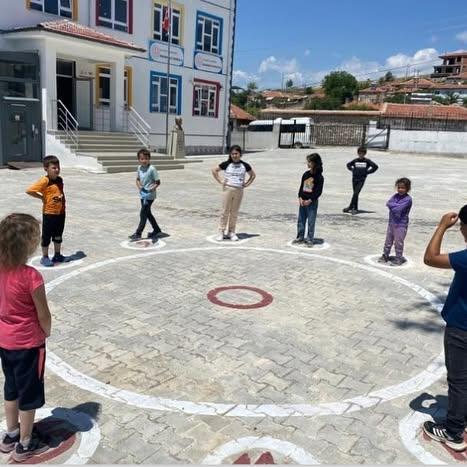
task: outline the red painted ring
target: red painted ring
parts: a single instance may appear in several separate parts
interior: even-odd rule
[[[254,287],[244,286],[227,286],[214,289],[207,293],[207,297],[209,301],[217,305],[229,308],[238,309],[256,309],[260,308],[265,307],[272,303],[273,299],[272,295],[260,289]],[[262,298],[262,300],[256,303],[250,304],[236,304],[225,302],[219,299],[216,295],[228,290],[246,290],[255,292],[259,294]]]

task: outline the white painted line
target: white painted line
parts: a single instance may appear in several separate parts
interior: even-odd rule
[[[289,458],[297,464],[302,465],[320,465],[320,462],[312,455],[303,449],[292,443],[266,436],[261,437],[246,437],[237,439],[220,446],[212,453],[207,456],[201,463],[205,465],[219,465],[224,463],[223,461],[228,457],[239,454],[240,455],[249,450],[260,449],[270,450]]]
[[[55,271],[65,269],[67,269],[81,265],[83,263],[83,259],[76,260],[68,262],[60,263],[55,263],[53,267],[45,267],[40,264],[40,260],[43,256],[38,256],[31,258],[27,264],[39,270],[48,271]]]
[[[420,391],[430,386],[445,374],[444,357],[443,352],[431,362],[425,370],[403,382],[359,396],[336,402],[313,404],[233,404],[183,401],[141,394],[131,391],[123,390],[101,382],[78,371],[62,360],[59,356],[48,350],[47,367],[67,382],[102,397],[126,403],[140,408],[164,411],[178,411],[189,414],[204,415],[223,415],[231,417],[262,417],[313,416],[336,415],[358,411],[367,408]],[[416,293],[429,303],[436,311],[441,312],[442,304],[438,298],[422,287],[388,272],[356,262],[304,252],[256,247],[228,246],[230,247],[198,247],[175,250],[165,250],[114,258],[95,263],[57,278],[46,284],[46,289],[48,293],[61,284],[84,273],[109,265],[146,257],[153,255],[182,254],[203,251],[219,251],[227,249],[239,249],[247,251],[258,251],[320,259],[376,274],[408,288]]]
[[[153,243],[151,239],[144,239],[137,241],[129,241],[129,240],[121,242],[120,245],[122,247],[130,250],[145,251],[151,251],[160,249],[166,246],[165,242],[159,239],[157,242]]]
[[[68,465],[83,465],[87,463],[98,448],[101,438],[100,430],[95,420],[85,413],[74,411],[70,409],[59,409],[41,408],[36,410],[36,421],[50,417],[66,421],[77,428],[79,430],[79,420],[86,425],[92,425],[88,431],[78,431],[80,439],[79,445],[77,449],[63,464]],[[1,425],[2,430],[6,430],[6,420],[2,420]]]
[[[211,243],[218,245],[227,246],[240,245],[245,243],[251,240],[252,237],[241,239],[237,241],[232,241],[227,237],[223,238],[225,239],[221,241],[216,240],[217,235],[214,235],[206,237],[206,240]]]
[[[418,436],[422,425],[425,421],[432,420],[432,415],[428,413],[412,412],[401,420],[399,424],[399,433],[402,441],[406,449],[417,459],[422,463],[428,465],[445,465],[446,463],[437,458],[423,448],[419,441]]]
[[[321,244],[315,244],[310,248],[305,245],[301,244],[293,244],[293,241],[288,241],[287,246],[303,251],[304,250],[310,252],[318,250],[325,250],[330,248],[331,246],[329,243],[325,242]]]
[[[406,257],[407,261],[407,262],[400,266],[393,266],[389,263],[378,263],[378,261],[377,260],[382,256],[377,254],[378,255],[370,255],[365,257],[364,260],[366,263],[375,267],[382,268],[386,268],[394,270],[401,269],[405,269],[413,267],[413,263],[411,259]]]

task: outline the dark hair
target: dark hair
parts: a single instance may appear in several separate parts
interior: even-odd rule
[[[395,185],[396,187],[400,184],[404,185],[408,193],[411,189],[411,180],[405,177],[403,177],[396,180]]]
[[[240,153],[241,156],[243,152],[241,147],[238,145],[234,145],[229,148],[229,156],[228,161],[231,162],[232,162],[232,160],[231,156],[232,152],[236,151]]]
[[[145,156],[149,158],[151,158],[151,154],[149,150],[146,148],[141,148],[137,153],[137,157],[139,160],[140,156]]]
[[[313,172],[316,173],[322,173],[323,169],[323,165],[321,157],[318,153],[313,153],[308,155],[307,154],[306,158],[308,162],[312,162],[314,165]]]
[[[360,146],[357,151],[358,154],[362,153],[365,154],[367,153],[367,148],[364,146]]]
[[[467,224],[467,205],[464,205],[461,209],[459,213],[459,217],[460,221],[464,224]]]
[[[49,155],[43,158],[43,166],[46,170],[50,165],[60,165],[59,159],[54,155]]]

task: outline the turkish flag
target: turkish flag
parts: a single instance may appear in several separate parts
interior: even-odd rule
[[[170,9],[168,8],[166,8],[165,15],[163,20],[162,27],[163,31],[168,33],[170,28]]]

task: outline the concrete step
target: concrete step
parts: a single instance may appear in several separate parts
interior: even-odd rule
[[[84,145],[80,144],[76,151],[82,153],[94,154],[105,153],[132,153],[136,158],[136,154],[140,147],[135,145],[102,144]]]
[[[97,159],[103,166],[122,165],[126,165],[134,167],[135,169],[139,166],[138,162],[131,159],[120,158],[110,159],[101,159],[99,156]],[[171,160],[154,161],[154,164],[157,169],[169,165],[176,165],[183,164],[182,162],[178,162]]]
[[[112,166],[106,167],[105,169],[107,173],[114,173],[133,172],[134,170],[134,166],[122,165],[114,165]],[[168,170],[179,170],[184,169],[184,166],[180,164],[181,165],[166,165],[162,166],[159,170],[163,171]]]

